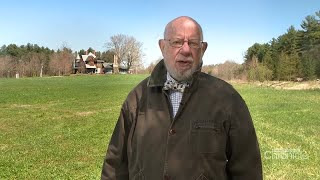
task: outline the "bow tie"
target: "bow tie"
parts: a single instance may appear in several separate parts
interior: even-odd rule
[[[186,87],[189,87],[189,84],[185,82],[183,83],[176,82],[171,80],[167,80],[164,84],[164,85],[163,89],[166,90],[175,90],[183,93]]]

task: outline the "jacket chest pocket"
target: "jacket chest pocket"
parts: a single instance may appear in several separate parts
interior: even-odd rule
[[[221,127],[219,127],[213,122],[194,122],[191,128],[190,138],[190,142],[194,153],[212,153],[217,154],[224,153],[225,148],[226,144],[226,138],[223,132],[222,131]]]

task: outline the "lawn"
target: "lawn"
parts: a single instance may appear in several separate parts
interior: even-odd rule
[[[101,168],[107,145],[117,119],[121,105],[130,90],[138,83],[147,76],[143,75],[110,75],[96,76],[91,76],[49,77],[41,78],[0,79],[0,179],[99,179]],[[263,162],[265,179],[319,179],[320,169],[319,165],[320,129],[320,90],[304,90],[300,91],[278,90],[245,84],[234,84],[249,106],[254,122],[259,140]]]

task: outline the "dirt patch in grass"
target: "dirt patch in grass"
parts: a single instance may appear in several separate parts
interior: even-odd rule
[[[272,87],[276,89],[280,89],[295,90],[299,90],[316,89],[320,89],[320,81],[310,81],[298,82],[280,81],[273,81],[271,82],[267,82],[263,83],[262,82],[263,86],[267,86]]]
[[[300,82],[286,81],[274,81],[256,82],[237,81],[230,81],[230,83],[241,84],[252,84],[256,86],[269,87],[275,88],[276,89],[295,90],[301,90],[316,89],[320,89],[320,81],[304,81]]]
[[[17,108],[28,108],[32,106],[33,105],[25,104],[12,104],[12,107]]]
[[[81,116],[87,116],[92,114],[95,112],[89,111],[85,112],[77,112],[76,115]]]

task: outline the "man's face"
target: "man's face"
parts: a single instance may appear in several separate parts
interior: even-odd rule
[[[159,43],[164,59],[167,70],[173,78],[179,81],[187,80],[191,78],[192,74],[200,68],[202,62],[202,58],[205,51],[207,47],[207,43],[202,43],[202,36],[200,31],[197,25],[193,21],[187,20],[173,22],[171,27],[168,31],[165,36],[165,40],[160,40]]]

